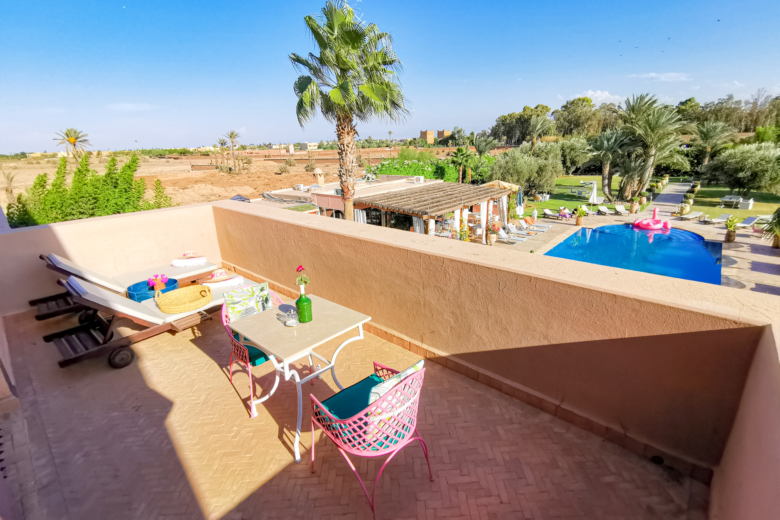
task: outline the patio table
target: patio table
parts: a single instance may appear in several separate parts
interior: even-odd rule
[[[302,385],[330,370],[334,381],[339,388],[343,389],[335,374],[335,365],[338,354],[346,345],[363,338],[363,324],[370,321],[370,317],[314,295],[308,295],[312,301],[313,321],[293,327],[286,327],[280,317],[284,317],[285,311],[293,306],[283,305],[278,308],[249,316],[230,324],[232,329],[242,335],[268,355],[277,372],[282,374],[285,381],[292,381],[296,384],[298,401],[297,424],[294,445],[295,462],[301,462],[299,445],[302,414]],[[357,327],[358,334],[340,344],[330,360],[316,353],[315,348]],[[310,367],[309,375],[301,378],[297,371],[289,365],[307,356]],[[264,401],[275,392],[278,382],[279,374],[277,380],[269,394],[250,403],[251,407],[252,417],[256,417],[256,404]],[[312,355],[322,361],[325,365],[314,370]]]
[[[742,198],[738,196],[726,196],[721,198],[721,207],[726,207],[726,204],[730,204],[732,208],[736,207],[736,205],[742,201]]]

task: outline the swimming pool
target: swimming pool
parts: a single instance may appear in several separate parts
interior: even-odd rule
[[[718,242],[706,241],[700,235],[687,231],[676,229],[661,231],[635,230],[632,224],[606,225],[593,229],[582,228],[549,251],[545,255],[601,265],[714,284],[721,285],[721,268],[722,244]]]

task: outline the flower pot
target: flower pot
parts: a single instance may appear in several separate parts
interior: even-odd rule
[[[639,208],[639,203],[633,201],[630,207],[630,214],[635,214],[638,212]]]
[[[584,218],[585,217],[577,216],[575,225],[578,226],[583,226]]]
[[[780,235],[775,235],[774,238],[772,247],[776,249],[780,249]]]
[[[541,201],[541,196],[537,194],[535,195],[534,196],[534,201]]]
[[[724,242],[729,243],[734,242],[736,238],[736,230],[727,230]]]
[[[642,205],[646,204],[647,200],[646,197],[642,196],[644,197],[640,197],[640,205]]]
[[[498,237],[498,235],[494,234],[489,234],[487,238],[488,240],[489,245],[493,246],[496,241]]]

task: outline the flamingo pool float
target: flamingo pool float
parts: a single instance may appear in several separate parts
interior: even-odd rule
[[[670,222],[658,219],[658,207],[653,210],[653,219],[639,219],[633,222],[633,227],[648,230],[661,230],[663,229],[670,230],[672,226]]]

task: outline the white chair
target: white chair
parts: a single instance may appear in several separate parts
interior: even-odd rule
[[[615,211],[609,210],[606,206],[600,205],[598,206],[597,206],[599,215],[600,214],[607,215],[615,215]]]
[[[616,213],[621,216],[625,216],[630,214],[630,212],[629,211],[625,209],[624,205],[621,205],[615,204],[614,208]]]
[[[587,216],[595,215],[598,213],[589,210],[585,205],[582,205],[579,207],[585,211]]]
[[[713,219],[708,218],[702,219],[700,220],[706,224],[711,224],[724,223],[733,215],[729,214],[722,214],[718,217]]]

